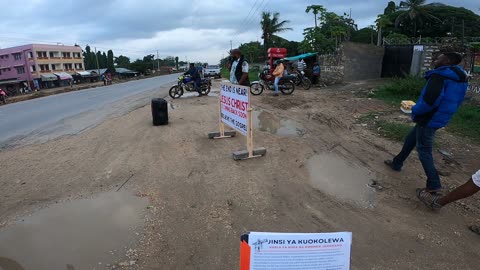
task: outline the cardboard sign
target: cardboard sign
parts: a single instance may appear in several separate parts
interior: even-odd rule
[[[248,121],[247,117],[249,105],[249,88],[244,86],[239,85],[235,85],[228,83],[222,83],[220,94],[220,107],[221,119],[223,123],[231,127],[246,136],[248,131]]]
[[[252,232],[241,237],[241,247],[240,270],[281,269],[297,270],[312,269],[322,270],[323,269],[329,269],[346,270],[350,269],[350,263],[352,236],[352,232],[326,233],[264,233]]]

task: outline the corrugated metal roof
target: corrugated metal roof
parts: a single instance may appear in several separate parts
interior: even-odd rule
[[[312,57],[317,55],[317,53],[305,53],[307,54],[302,54],[297,56],[289,57],[284,58],[283,60],[291,61],[298,60],[306,58]]]

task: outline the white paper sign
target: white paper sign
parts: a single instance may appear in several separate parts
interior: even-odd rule
[[[249,87],[241,86],[228,83],[222,83],[220,94],[221,112],[221,118],[223,123],[231,127],[240,132],[244,135],[247,135],[247,112],[249,105]]]
[[[250,270],[271,269],[283,269],[296,270],[313,269],[346,270],[350,269],[350,261],[352,237],[352,232],[328,233],[259,233],[253,232],[248,235],[248,245],[251,247],[250,252]]]

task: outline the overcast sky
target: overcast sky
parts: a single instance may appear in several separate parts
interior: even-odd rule
[[[349,0],[323,1],[305,0],[111,0],[107,1],[97,0],[26,0],[20,1],[0,0],[2,13],[0,19],[0,48],[32,43],[55,43],[72,44],[77,43],[83,47],[88,44],[101,50],[113,49],[116,56],[122,54],[134,59],[158,51],[161,59],[167,56],[179,56],[181,60],[197,61],[215,63],[230,49],[230,39],[236,48],[242,43],[254,40],[260,40],[261,34],[259,27],[260,15],[262,11],[280,12],[282,19],[288,19],[293,30],[280,35],[285,38],[298,41],[302,39],[303,29],[314,24],[313,14],[305,14],[306,5],[317,4],[324,5],[328,10],[341,14],[350,12],[360,28],[373,24],[377,14],[382,13],[388,2],[387,0],[363,0],[359,1]],[[480,0],[438,0],[429,2],[439,2],[456,6],[463,6],[479,14]]]

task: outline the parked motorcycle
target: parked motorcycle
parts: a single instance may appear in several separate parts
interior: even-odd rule
[[[1,89],[0,90],[0,101],[4,103],[4,104],[8,103],[6,101],[6,97],[7,95],[5,91]]]
[[[304,88],[302,89],[308,90],[311,88],[312,84],[311,80],[305,76],[305,75],[304,71],[298,71],[293,74],[294,78],[294,82],[296,86],[300,86],[300,85]]]
[[[195,85],[193,80],[190,76],[186,75],[181,75],[178,79],[177,85],[172,86],[169,91],[169,93],[170,97],[174,99],[179,98],[183,95],[185,91],[190,92],[196,92]],[[206,78],[202,78],[200,88],[201,86],[201,93],[204,95],[208,95],[211,89],[212,84],[210,80]]]
[[[259,81],[255,81],[251,83],[250,87],[250,91],[252,95],[258,95],[262,94],[265,88],[271,90],[275,90],[274,83],[275,77],[268,72],[264,72],[259,74]],[[295,85],[293,81],[294,77],[292,75],[288,75],[281,78],[279,82],[279,89],[283,94],[287,95],[291,95],[295,89]]]

